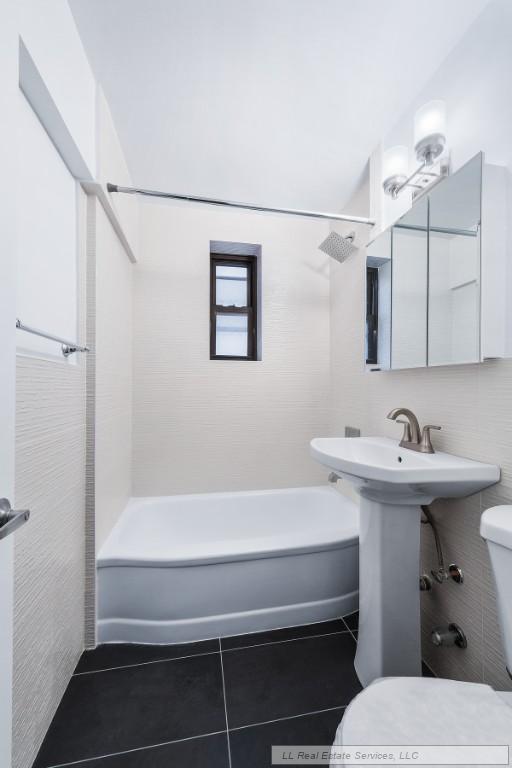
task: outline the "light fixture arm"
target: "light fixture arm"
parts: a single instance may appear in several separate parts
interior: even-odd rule
[[[393,184],[388,183],[383,185],[386,193],[390,194],[393,199],[396,199],[405,188],[413,188],[417,190],[423,190],[430,187],[438,180],[448,175],[448,164],[441,164],[439,173],[435,173],[431,171],[425,171],[426,168],[431,167],[432,163],[428,163],[424,160],[413,172],[410,176],[400,181]],[[427,185],[415,184],[413,180],[419,176],[427,176],[432,178],[432,182]]]

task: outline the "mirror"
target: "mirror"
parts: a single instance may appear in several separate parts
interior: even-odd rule
[[[428,268],[428,200],[424,197],[392,227],[392,317],[391,368],[396,369],[418,367],[425,367],[427,363],[427,290]]]
[[[404,216],[367,246],[366,339],[366,362],[369,370],[398,369],[478,362],[481,358],[480,342],[481,312],[481,258],[480,245],[483,157],[481,152],[454,174],[440,182],[427,194],[423,195]]]
[[[480,361],[480,235],[482,156],[478,155],[453,175],[438,185],[430,195],[429,282],[429,304],[428,365],[433,366]]]

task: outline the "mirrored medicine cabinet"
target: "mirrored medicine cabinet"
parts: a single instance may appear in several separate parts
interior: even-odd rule
[[[366,363],[369,370],[403,369],[479,362],[488,356],[502,356],[505,340],[492,333],[489,342],[482,330],[482,309],[488,307],[487,327],[501,334],[500,323],[505,329],[503,288],[499,286],[499,268],[503,253],[489,254],[484,295],[482,291],[482,244],[483,156],[480,152],[458,171],[440,182],[415,202],[409,211],[368,245],[366,265],[367,279],[366,304]],[[505,182],[501,169],[494,167],[497,172],[488,174],[490,197],[498,201]],[[494,250],[499,239],[491,215],[488,224],[493,227]],[[489,209],[496,211],[491,199]],[[489,355],[483,348],[484,343],[489,349]],[[506,247],[502,241],[501,252]]]

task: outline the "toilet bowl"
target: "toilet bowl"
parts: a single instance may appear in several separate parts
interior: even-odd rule
[[[508,745],[512,749],[512,692],[496,692],[488,685],[433,678],[381,678],[375,681],[353,700],[346,710],[337,731],[334,743],[336,748],[352,745]],[[508,670],[512,670],[512,506],[500,506],[489,509],[482,515],[480,531],[488,546],[497,589],[499,616]],[[344,765],[342,761],[331,762],[331,766]]]

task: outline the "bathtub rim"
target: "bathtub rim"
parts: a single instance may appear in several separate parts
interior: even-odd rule
[[[269,489],[254,491],[215,492],[211,493],[180,494],[169,496],[155,496],[131,497],[126,506],[125,511],[142,502],[148,502],[187,499],[193,500],[204,496],[238,498],[275,494],[286,496],[298,491],[320,491],[331,495],[336,494],[340,501],[341,512],[344,508],[356,516],[356,523],[345,531],[343,537],[328,541],[311,544],[279,545],[261,550],[206,554],[180,557],[175,555],[171,557],[122,555],[108,554],[108,547],[112,535],[122,522],[122,514],[98,553],[96,560],[97,569],[120,567],[161,568],[181,568],[235,562],[239,562],[287,557],[332,550],[341,550],[359,543],[359,507],[354,501],[331,486],[322,485],[279,489]],[[106,554],[101,554],[106,550]]]

